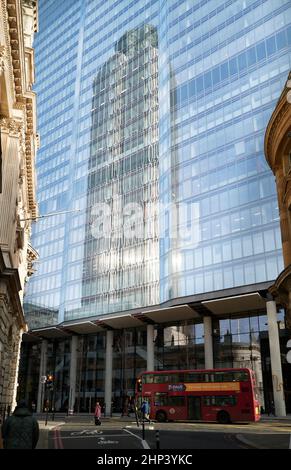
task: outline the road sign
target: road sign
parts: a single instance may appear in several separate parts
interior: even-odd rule
[[[47,377],[45,376],[41,376],[40,383],[44,384],[45,382],[46,384]]]
[[[291,363],[291,349],[289,350],[286,356],[286,358],[288,363]],[[287,348],[291,348],[291,339],[289,340],[288,340],[287,344]]]

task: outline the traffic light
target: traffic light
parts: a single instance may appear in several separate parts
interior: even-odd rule
[[[53,382],[54,378],[53,375],[47,375],[46,384],[48,387],[48,388],[52,389],[53,387]]]
[[[142,382],[140,377],[138,380],[137,378],[137,391],[140,392],[142,391]]]

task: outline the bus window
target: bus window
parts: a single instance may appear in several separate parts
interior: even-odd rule
[[[164,374],[156,374],[158,375],[154,375],[153,379],[153,383],[159,383],[157,384],[164,383],[168,383],[168,376]]]
[[[154,379],[154,376],[151,374],[145,374],[143,377],[143,383],[153,383]]]
[[[185,406],[185,397],[183,396],[169,396],[168,399],[168,406],[178,407],[181,406]]]
[[[214,382],[231,382],[235,380],[234,376],[232,372],[216,372],[212,375],[214,375]]]
[[[188,373],[186,374],[185,375],[185,382],[195,383],[199,383],[207,381],[206,380],[206,374],[200,373]]]
[[[235,371],[234,373],[235,381],[244,382],[246,382],[250,380],[250,379],[249,375],[247,371]]]
[[[236,396],[207,396],[203,398],[203,402],[205,406],[235,406],[237,402]]]
[[[154,405],[157,406],[167,406],[168,402],[168,395],[167,393],[159,392],[160,393],[155,393],[154,398]]]

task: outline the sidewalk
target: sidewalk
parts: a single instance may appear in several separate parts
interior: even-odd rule
[[[48,436],[50,431],[56,427],[65,424],[65,422],[63,421],[51,421],[46,424],[48,425],[45,425],[45,421],[38,421],[40,433],[39,436],[39,440],[36,449],[48,449]]]
[[[270,415],[270,416],[263,414],[265,415],[261,415],[261,421],[290,421],[290,425],[291,423],[291,414],[289,414],[285,417],[278,417],[274,415]]]
[[[272,415],[268,415],[263,414],[259,422],[270,426],[266,431],[262,431],[251,433],[238,433],[236,437],[239,441],[245,444],[249,447],[256,449],[291,449],[291,416],[290,414],[285,417],[279,417]],[[272,427],[274,428],[272,433]]]
[[[258,434],[249,434],[246,433],[242,434],[237,434],[236,438],[242,443],[253,449],[258,449],[262,450],[269,449],[291,449],[291,434],[270,434],[266,433]]]

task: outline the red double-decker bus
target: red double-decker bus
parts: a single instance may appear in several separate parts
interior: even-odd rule
[[[138,407],[144,399],[150,402],[150,418],[159,422],[167,421],[182,420],[215,421],[224,424],[235,422],[251,422],[260,420],[260,408],[256,393],[256,385],[254,371],[244,368],[242,369],[185,370],[175,370],[148,372],[143,373],[137,378],[136,396]]]

